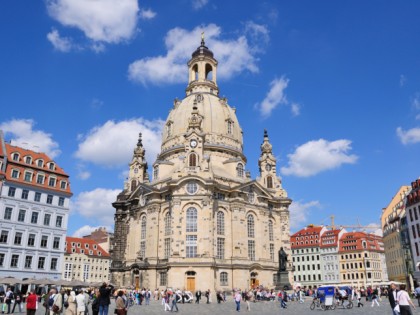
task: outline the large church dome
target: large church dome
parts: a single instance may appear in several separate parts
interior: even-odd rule
[[[162,151],[168,150],[180,143],[181,139],[188,131],[191,124],[191,119],[195,112],[200,122],[199,131],[206,135],[206,142],[212,142],[216,144],[228,146],[238,151],[242,152],[243,141],[242,136],[242,130],[236,116],[236,110],[228,105],[226,98],[220,98],[218,87],[216,82],[217,60],[213,58],[213,54],[204,44],[203,40],[201,44],[192,55],[192,59],[188,62],[189,74],[189,83],[186,89],[186,97],[181,100],[176,99],[174,102],[174,107],[170,112],[166,121],[165,128],[162,140]]]

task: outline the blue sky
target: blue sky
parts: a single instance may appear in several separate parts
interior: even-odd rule
[[[70,174],[73,193],[69,235],[81,235],[98,226],[112,227],[113,210],[110,203],[122,187],[138,132],[143,131],[149,166],[159,152],[160,130],[175,97],[183,98],[187,79],[186,62],[200,41],[200,32],[205,31],[207,44],[219,61],[219,94],[226,96],[230,105],[235,107],[244,135],[244,148],[248,159],[247,168],[254,178],[258,173],[257,163],[264,127],[268,130],[285,188],[294,202],[292,209],[292,231],[309,223],[328,223],[330,214],[335,214],[337,224],[378,223],[382,208],[386,206],[401,185],[408,184],[419,176],[420,132],[420,76],[419,3],[415,1],[394,2],[390,1],[250,1],[242,2],[207,0],[151,1],[121,0],[59,0],[37,1],[8,0],[0,2],[0,102],[1,106],[0,127],[15,144],[27,143],[48,153]]]

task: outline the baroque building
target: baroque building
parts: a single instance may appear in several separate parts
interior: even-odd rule
[[[417,286],[420,282],[420,179],[416,179],[416,180],[412,182],[409,192],[406,197],[406,214],[408,229],[410,233],[410,240],[412,259],[414,273],[413,275]]]
[[[70,189],[69,176],[47,154],[12,145],[4,140],[2,131],[0,131],[0,277],[11,276],[22,279],[29,278],[47,278],[56,280],[60,279],[64,253],[69,211],[69,204],[72,194]]]
[[[276,175],[277,164],[268,135],[265,130],[259,161],[259,176],[254,180],[246,169],[247,159],[243,152],[243,133],[236,115],[236,109],[228,104],[227,98],[220,98],[217,82],[217,61],[202,39],[201,45],[194,51],[188,65],[189,79],[185,98],[181,100],[175,99],[165,124],[162,138],[161,151],[153,165],[153,178],[149,178],[141,136],[135,149],[129,168],[129,175],[123,190],[112,205],[116,208],[115,217],[114,245],[111,251],[112,261],[112,280],[116,285],[125,286],[160,288],[169,287],[190,290],[245,288],[257,285],[274,286],[279,267],[278,254],[281,247],[290,255],[289,234],[289,206],[291,202],[282,186],[281,179]]]

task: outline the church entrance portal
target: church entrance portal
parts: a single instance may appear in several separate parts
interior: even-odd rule
[[[257,277],[258,275],[258,273],[254,272],[253,271],[250,275],[250,282],[251,288],[255,288],[259,286],[259,281]]]
[[[192,271],[188,271],[186,274],[186,281],[187,279],[186,290],[189,291],[194,292],[195,290],[195,280],[196,272]]]

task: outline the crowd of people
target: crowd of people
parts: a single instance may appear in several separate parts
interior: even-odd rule
[[[1,310],[3,314],[22,313],[25,303],[27,315],[35,315],[36,310],[42,305],[45,310],[45,315],[108,315],[111,298],[115,298],[115,315],[127,315],[128,309],[134,305],[150,305],[150,300],[161,301],[164,311],[178,312],[178,303],[194,303],[199,304],[201,300],[205,298],[205,303],[211,303],[212,293],[210,289],[204,291],[198,290],[194,292],[176,289],[153,290],[145,288],[137,290],[115,290],[113,286],[105,283],[99,288],[89,289],[62,290],[58,292],[54,287],[49,292],[39,296],[33,291],[23,294],[19,291],[13,292],[10,287],[0,295]],[[409,294],[405,289],[405,285],[398,286],[392,283],[389,287],[377,287],[357,288],[340,286],[334,289],[334,304],[343,305],[345,301],[351,301],[356,307],[364,307],[365,303],[370,303],[371,307],[379,306],[383,299],[387,299],[394,315],[411,315],[415,306],[411,299]],[[304,303],[306,298],[317,300],[322,292],[316,287],[312,288],[300,287],[293,290],[278,290],[268,289],[261,286],[249,290],[233,289],[232,292],[220,291],[215,292],[217,303],[223,303],[230,299],[226,296],[231,295],[235,303],[236,311],[241,312],[241,303],[245,303],[247,312],[251,310],[251,302],[278,301],[280,308],[287,308],[289,302]],[[420,285],[411,294],[417,299],[420,308]]]

